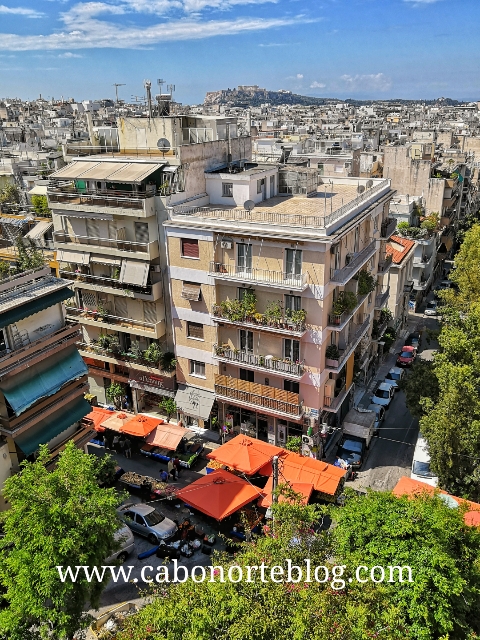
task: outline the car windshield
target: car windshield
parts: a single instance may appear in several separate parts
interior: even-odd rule
[[[413,356],[413,352],[407,351],[402,351],[400,355],[400,357],[405,358],[411,358]]]
[[[360,453],[362,449],[362,443],[360,442],[355,441],[351,440],[346,440],[342,445],[342,449],[351,452],[356,452]]]
[[[412,470],[414,474],[423,477],[428,478],[432,478],[436,476],[430,469],[430,463],[426,462],[414,461]]]
[[[144,516],[146,522],[148,526],[154,526],[160,524],[165,518],[165,517],[155,510]]]
[[[385,390],[380,390],[380,389],[376,391],[375,395],[380,398],[387,399],[391,396],[390,395],[389,391]]]
[[[389,373],[388,376],[389,379],[397,381],[401,379],[401,374],[394,372],[393,373]]]

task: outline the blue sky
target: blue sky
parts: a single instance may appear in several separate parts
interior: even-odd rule
[[[78,99],[114,97],[113,82],[125,83],[118,93],[124,99],[143,94],[143,80],[162,78],[176,85],[175,99],[184,103],[202,102],[205,92],[245,84],[256,84],[272,90],[285,89],[311,96],[366,99],[450,97],[465,100],[480,100],[479,48],[480,0],[352,0],[0,0],[0,97],[73,97]]]

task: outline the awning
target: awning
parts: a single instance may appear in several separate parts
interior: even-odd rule
[[[120,432],[134,436],[145,437],[155,429],[159,425],[162,420],[161,418],[156,418],[142,414],[138,414],[123,424],[124,425],[120,428]]]
[[[262,492],[247,481],[224,470],[220,469],[202,477],[176,492],[176,497],[181,499],[187,504],[219,521],[227,517],[258,497],[263,497]]]
[[[308,504],[313,489],[313,485],[309,483],[289,482],[290,488],[296,493],[302,495],[301,504]],[[271,475],[262,491],[267,495],[259,502],[259,506],[263,508],[267,508],[271,506],[272,502],[273,478]],[[289,499],[283,496],[279,496],[279,502],[285,501],[289,501]]]
[[[121,266],[121,262],[122,262],[120,258],[114,258],[107,256],[101,256],[91,255],[90,258],[90,262],[93,263],[113,266],[117,266],[117,267]]]
[[[162,170],[163,173],[173,173],[177,171],[179,167],[177,166],[171,166],[169,165],[162,168]]]
[[[163,164],[157,163],[142,163],[132,163],[128,164],[108,177],[108,182],[132,183],[141,183],[143,180],[156,171],[162,168]]]
[[[182,289],[181,297],[188,300],[193,301],[199,301],[201,293],[201,284],[194,284],[183,282]]]
[[[68,212],[64,212],[68,215],[63,214],[63,217],[72,218],[97,219],[95,220],[113,220],[114,218],[113,214],[103,213],[94,213],[90,211],[84,211],[76,210],[78,211],[70,210]]]
[[[193,432],[177,425],[169,424],[160,424],[147,436],[146,441],[149,444],[158,447],[174,451],[176,450],[183,437],[188,437],[193,436]]]
[[[98,162],[78,161],[74,161],[63,167],[49,176],[50,179],[74,179],[79,177],[86,171],[101,163]]]
[[[168,397],[175,398],[175,392],[145,384],[134,380],[130,380],[129,383],[130,387],[136,389],[150,393],[162,397]]]
[[[43,235],[49,230],[53,227],[53,222],[47,221],[41,221],[36,224],[32,229],[25,234],[25,238],[37,239]]]
[[[29,196],[30,195],[47,195],[47,185],[36,185],[33,188],[28,191]]]
[[[5,327],[50,307],[74,296],[74,292],[68,288],[64,288],[55,291],[45,296],[36,298],[29,302],[0,314],[0,327]]]
[[[234,438],[217,449],[208,454],[207,458],[215,460],[229,467],[247,474],[252,475],[276,456],[286,452],[283,449],[248,436],[244,435],[239,435]]]
[[[88,413],[91,408],[90,404],[83,398],[81,397],[76,399],[73,403],[50,415],[45,419],[15,438],[15,442],[27,457],[37,450],[40,444],[47,444],[64,431],[80,420]]]
[[[87,420],[93,423],[95,430],[99,427],[104,431],[104,427],[100,427],[101,423],[110,417],[114,415],[114,412],[100,407],[91,407],[91,411],[86,415],[84,416],[84,420]]]
[[[24,370],[12,377],[0,382],[0,389],[17,416],[42,399],[53,395],[68,383],[88,374],[88,370],[75,346],[67,348],[62,354],[56,354]]]
[[[88,265],[90,261],[90,253],[85,253],[77,251],[61,250],[63,249],[57,251],[57,261],[60,262],[71,263],[75,264]]]
[[[83,173],[81,175],[81,180],[88,179],[103,180],[108,178],[112,174],[128,165],[127,163],[109,162],[101,162],[94,164]]]
[[[122,283],[141,286],[146,286],[150,264],[148,262],[144,262],[129,260],[123,260],[121,270],[119,281]]]
[[[104,421],[100,423],[100,426],[111,430],[119,432],[121,428],[127,422],[135,415],[133,414],[128,414],[124,412],[119,412],[114,414],[109,417],[107,417]]]
[[[179,410],[186,415],[204,420],[208,420],[215,398],[215,394],[211,391],[186,385],[181,385],[178,390],[175,397],[175,402]]]

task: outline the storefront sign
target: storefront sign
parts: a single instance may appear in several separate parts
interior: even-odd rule
[[[175,388],[175,376],[169,377],[163,376],[143,371],[131,369],[130,371],[129,380],[130,383],[134,382],[151,389],[165,390],[174,392]],[[133,386],[137,386],[137,388],[143,388],[136,385],[130,385]]]

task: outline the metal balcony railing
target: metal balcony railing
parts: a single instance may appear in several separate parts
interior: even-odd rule
[[[330,278],[332,282],[342,285],[346,284],[358,271],[368,259],[372,257],[376,251],[376,240],[372,240],[364,249],[353,255],[347,265],[340,269],[331,269],[331,276]]]
[[[396,228],[397,223],[397,219],[389,217],[382,222],[381,227],[381,239],[388,239],[394,232]]]
[[[392,264],[393,256],[392,254],[388,254],[384,253],[386,254],[381,255],[378,265],[378,274],[386,273],[389,269]]]
[[[381,291],[375,298],[375,308],[381,308],[385,305],[388,300],[390,291],[390,287],[387,287]]]
[[[305,321],[301,322],[294,322],[290,316],[284,316],[277,320],[269,320],[265,314],[256,314],[242,318],[233,318],[225,314],[219,304],[214,304],[212,310],[212,317],[227,323],[244,326],[248,328],[270,332],[283,334],[288,333],[301,336],[306,330],[306,325]]]
[[[333,361],[337,363],[336,366],[326,366],[326,368],[338,370],[342,368],[346,361],[353,352],[362,337],[367,330],[370,324],[370,314],[365,314],[366,316],[362,324],[353,326],[350,334],[349,341],[345,348],[341,350],[338,360]]]
[[[309,278],[307,273],[298,274],[253,268],[241,267],[234,265],[228,265],[216,262],[210,262],[210,274],[218,278],[233,279],[242,281],[264,283],[285,287],[289,287],[297,289],[303,289],[307,286]]]
[[[156,241],[147,243],[133,242],[125,240],[100,238],[85,236],[78,236],[59,231],[54,231],[54,242],[62,244],[69,243],[73,244],[100,247],[114,249],[127,252],[133,252],[148,253],[151,247],[155,245]]]
[[[346,396],[347,389],[345,384],[341,389],[339,393],[335,397],[331,397],[326,395],[324,397],[324,407],[328,408],[331,410],[337,409]]]
[[[76,307],[66,307],[67,316],[75,318],[83,318],[89,320],[94,320],[103,323],[113,325],[119,325],[126,328],[139,329],[147,331],[155,331],[156,325],[159,323],[149,323],[138,320],[123,318],[91,310],[74,308]]]
[[[302,377],[304,370],[304,362],[294,362],[287,360],[277,359],[271,356],[261,356],[247,352],[234,350],[228,347],[214,344],[214,355],[219,359],[241,365],[243,365],[264,371],[298,378]]]
[[[148,295],[152,294],[152,285],[149,284],[144,287],[122,283],[118,279],[95,276],[88,274],[72,272],[60,269],[59,272],[60,276],[69,280],[81,283],[83,282],[94,285],[116,289],[123,290],[127,289],[133,292]]]

